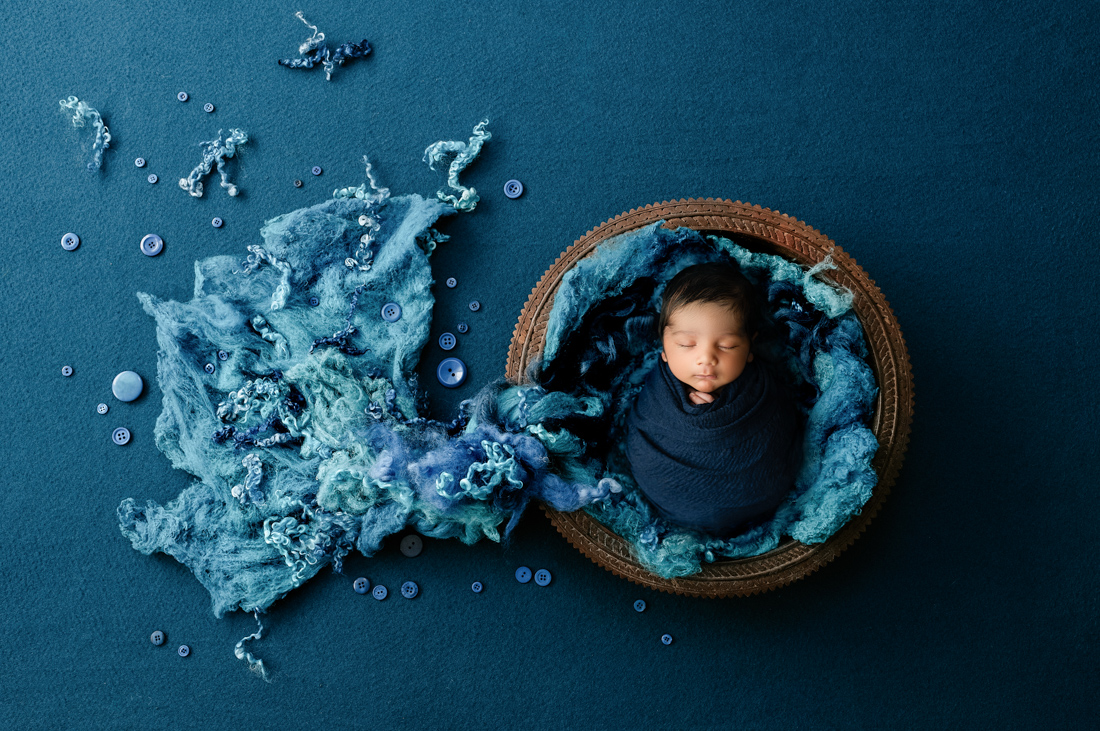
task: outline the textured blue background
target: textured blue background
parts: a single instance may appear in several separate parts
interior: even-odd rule
[[[3,1],[3,17],[0,305],[0,398],[5,416],[0,497],[4,621],[0,630],[0,726],[7,728],[486,728],[765,728],[1082,727],[1097,714],[1096,403],[1091,387],[1097,357],[1098,5],[1088,2],[701,2],[257,3],[16,3]],[[641,590],[589,562],[532,511],[510,547],[428,541],[421,557],[407,560],[391,545],[373,560],[351,559],[344,577],[327,571],[274,606],[255,650],[277,675],[270,686],[251,676],[230,650],[255,624],[241,612],[216,621],[202,586],[173,558],[137,554],[118,532],[114,510],[124,496],[168,501],[189,483],[151,443],[159,402],[154,325],[133,296],[139,290],[174,299],[190,298],[194,259],[258,244],[263,221],[361,182],[364,152],[393,192],[431,194],[443,180],[419,160],[427,144],[463,138],[487,115],[493,137],[465,177],[484,198],[475,212],[443,223],[453,238],[431,258],[438,282],[456,275],[459,288],[438,287],[433,339],[463,318],[472,325],[456,352],[472,369],[467,385],[453,393],[433,384],[433,414],[440,417],[502,370],[514,323],[531,288],[562,249],[602,220],[647,203],[695,195],[740,199],[789,213],[824,232],[856,258],[889,298],[907,338],[916,382],[916,418],[903,472],[882,512],[850,550],[817,574],[768,595],[724,601],[691,600]],[[195,200],[176,187],[219,128],[242,127],[253,137],[232,167],[244,195],[232,200],[215,186]],[[291,13],[299,9],[335,43],[368,39],[376,51],[333,75],[278,67],[309,32]],[[90,131],[73,131],[57,102],[72,93],[101,110],[115,138],[100,174],[84,172]],[[378,603],[349,588],[358,574],[391,587],[416,579],[422,594]],[[148,391],[131,405],[110,398],[110,378],[126,368],[144,375]],[[555,572],[551,587],[519,586],[511,574],[519,563]],[[152,260],[138,253],[138,240],[152,230],[164,236],[165,252]],[[514,176],[528,188],[518,201],[505,199],[501,186]],[[421,370],[429,379],[442,352],[429,344]],[[116,424],[135,433],[125,449],[109,441]],[[73,254],[58,245],[67,230],[84,239]],[[146,637],[159,627],[169,644],[155,649]],[[651,604],[643,615],[630,608],[638,596]]]

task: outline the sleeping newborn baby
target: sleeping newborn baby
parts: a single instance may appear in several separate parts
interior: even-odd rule
[[[665,287],[658,327],[664,349],[627,416],[626,454],[639,487],[666,520],[725,539],[767,520],[793,486],[801,461],[801,433],[793,400],[763,364],[753,358],[752,345],[758,332],[759,308],[752,285],[735,267],[726,264],[708,263],[689,266],[674,276]]]

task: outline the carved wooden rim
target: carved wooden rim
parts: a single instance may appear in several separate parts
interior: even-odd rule
[[[628,211],[587,232],[559,256],[533,289],[516,324],[507,357],[506,376],[514,383],[522,382],[527,364],[541,353],[554,297],[565,273],[606,239],[664,219],[666,228],[689,227],[702,232],[720,234],[751,250],[776,254],[810,267],[830,254],[837,267],[816,276],[846,287],[854,293],[853,307],[866,333],[879,392],[872,427],[880,445],[873,462],[879,480],[863,510],[824,543],[809,545],[788,539],[771,551],[755,557],[704,563],[701,571],[689,577],[665,579],[642,568],[628,543],[584,511],[565,513],[541,506],[560,533],[585,555],[613,573],[641,585],[675,594],[705,597],[748,595],[777,588],[811,573],[833,559],[858,537],[876,514],[897,477],[908,444],[913,410],[913,380],[907,350],[900,326],[885,297],[856,261],[820,232],[785,214],[748,204],[708,198],[663,202]]]

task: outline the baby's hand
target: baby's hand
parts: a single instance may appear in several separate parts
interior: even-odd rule
[[[712,403],[715,397],[711,394],[693,390],[687,395],[693,404],[700,405],[706,403]]]

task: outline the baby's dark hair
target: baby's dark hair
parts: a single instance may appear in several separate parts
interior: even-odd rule
[[[734,266],[718,262],[691,265],[677,273],[668,283],[664,291],[658,322],[657,337],[662,337],[671,315],[679,308],[692,303],[716,303],[729,308],[738,315],[747,335],[751,338],[760,330],[760,307],[755,289],[746,277]]]

